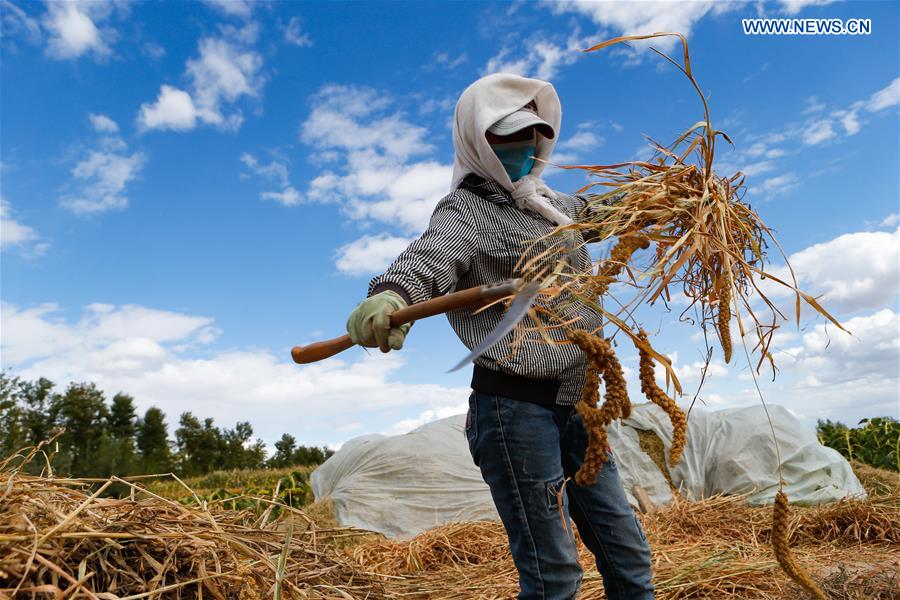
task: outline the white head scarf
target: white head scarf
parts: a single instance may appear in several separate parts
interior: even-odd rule
[[[551,139],[537,135],[535,157],[547,160],[551,154],[558,138],[561,119],[561,105],[556,91],[549,82],[506,73],[498,73],[485,76],[471,84],[461,95],[456,106],[453,134],[455,157],[451,190],[456,189],[468,173],[474,173],[486,179],[494,180],[510,193],[519,209],[532,211],[559,225],[568,225],[572,220],[552,205],[548,199],[554,199],[555,195],[540,178],[545,164],[537,160],[529,174],[513,183],[485,136],[487,129],[497,121],[534,100],[537,106],[537,115],[552,126],[556,135]]]

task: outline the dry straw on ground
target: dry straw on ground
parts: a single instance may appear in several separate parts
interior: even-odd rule
[[[740,598],[744,600],[797,600],[805,595],[781,573],[768,548],[772,535],[769,509],[749,507],[742,496],[716,497],[699,502],[679,501],[654,513],[640,516],[653,551],[655,583],[659,600],[691,598]],[[830,599],[865,600],[897,598],[900,568],[900,491],[868,501],[845,501],[823,507],[794,509],[786,528],[796,546],[797,561],[816,576]],[[512,598],[517,592],[517,575],[509,553],[505,532],[498,522],[449,524],[424,533],[409,541],[378,541],[357,546],[348,552],[360,566],[394,577],[388,585],[388,592],[406,598]],[[581,561],[586,570],[580,598],[603,598],[602,582],[590,554],[578,540]]]
[[[0,464],[0,598],[89,598],[95,600],[153,598],[211,598],[218,599],[294,598],[383,597],[383,584],[330,549],[328,538],[358,534],[350,529],[319,529],[301,512],[281,504],[278,519],[270,509],[262,512],[224,510],[217,505],[198,502],[199,506],[188,506],[150,493],[136,483],[113,477],[104,482],[26,475],[16,466],[39,455],[39,448],[13,457]],[[129,487],[132,495],[121,499],[102,497],[114,482]]]
[[[133,493],[122,499],[102,497],[108,482],[25,475],[16,468],[22,457],[0,463],[0,598],[156,599],[189,598],[237,599],[290,598],[400,599],[405,598],[511,598],[517,593],[517,578],[502,525],[496,522],[457,523],[439,527],[407,541],[388,541],[373,534],[361,538],[357,530],[336,527],[327,500],[311,508],[321,521],[317,526],[303,512],[280,506],[281,512],[228,511],[214,504],[187,506],[147,493],[139,484],[114,478]],[[768,509],[748,507],[743,497],[717,497],[698,502],[678,501],[641,519],[653,550],[655,580],[660,600],[683,598],[739,598],[749,600],[798,599],[803,593],[780,572],[768,549],[773,533]],[[796,562],[811,572],[830,598],[851,600],[897,598],[900,567],[900,493],[895,475],[868,469],[864,481],[872,482],[870,499],[793,510],[784,528],[795,548]],[[586,571],[581,598],[603,598],[602,585],[589,553],[578,543]]]

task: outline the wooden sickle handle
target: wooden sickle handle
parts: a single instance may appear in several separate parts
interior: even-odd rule
[[[295,363],[302,364],[307,364],[326,359],[352,347],[354,344],[348,334],[333,339],[316,342],[305,346],[296,346],[291,349],[291,356]]]
[[[517,278],[498,283],[470,288],[421,302],[396,311],[391,316],[391,326],[397,326],[417,320],[463,308],[468,308],[485,302],[489,302],[515,293],[523,282]],[[294,346],[291,351],[292,360],[298,364],[307,364],[323,360],[346,350],[354,345],[348,334],[339,337],[310,344],[306,346]]]

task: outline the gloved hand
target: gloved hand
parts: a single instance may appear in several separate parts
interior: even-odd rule
[[[383,352],[401,349],[406,335],[411,325],[407,323],[397,327],[390,327],[390,316],[394,311],[407,307],[406,301],[397,293],[389,290],[374,295],[366,299],[358,305],[350,315],[347,322],[347,329],[352,341],[356,344],[368,347],[378,347]]]

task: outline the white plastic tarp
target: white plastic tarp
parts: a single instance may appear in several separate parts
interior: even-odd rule
[[[369,435],[352,439],[311,474],[311,483],[316,500],[332,496],[338,524],[380,532],[389,537],[409,537],[446,522],[499,519],[488,489],[478,468],[473,464],[464,435],[465,415],[458,415],[427,424],[409,433],[397,436]]]
[[[401,436],[368,435],[352,439],[312,474],[311,481],[316,500],[332,497],[338,523],[376,531],[390,537],[409,537],[446,522],[498,519],[489,490],[472,461],[464,435],[464,414],[435,421]],[[674,484],[688,499],[698,499],[716,494],[748,494],[751,504],[770,503],[777,489],[778,473],[770,429],[762,406],[709,412],[695,409],[690,415],[686,447],[680,465],[669,470]],[[776,429],[790,502],[813,504],[832,501],[848,496],[864,496],[864,491],[847,462],[835,451],[823,446],[792,414],[780,406],[768,407]],[[639,484],[657,505],[666,505],[673,498],[663,474],[640,448],[636,429],[652,431],[662,439],[668,455],[673,430],[666,414],[654,404],[635,405],[632,416],[623,423],[614,423],[607,432],[626,493],[632,505],[638,506],[632,490]]]
[[[699,499],[717,494],[748,494],[748,503],[755,505],[771,503],[778,489],[778,464],[770,425],[762,405],[708,412],[694,408],[689,417],[685,449],[680,464],[669,469],[675,487],[688,499]],[[865,497],[865,491],[846,460],[836,451],[820,444],[814,433],[782,406],[769,405],[769,411],[777,438],[786,486],[785,491],[791,503],[816,504],[834,501],[850,496]],[[635,407],[625,425],[653,432],[663,440],[667,459],[671,444],[672,426],[666,413],[654,404],[644,404]]]

